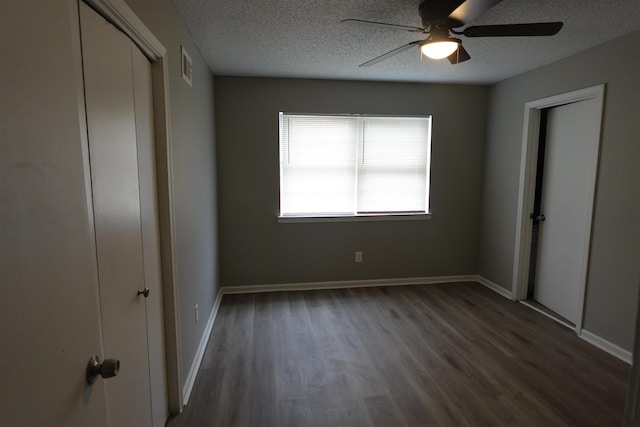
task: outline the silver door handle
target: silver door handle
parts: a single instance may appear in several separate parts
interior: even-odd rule
[[[142,290],[138,290],[137,293],[137,295],[143,295],[146,299],[149,296],[150,290],[148,287],[146,287]]]
[[[119,360],[115,359],[106,359],[101,362],[99,356],[93,356],[90,360],[87,367],[86,378],[88,384],[94,384],[99,376],[103,378],[110,378],[116,376],[118,373],[120,368],[120,364]]]
[[[536,216],[535,219],[541,222],[544,222],[546,219],[545,215],[543,214]]]

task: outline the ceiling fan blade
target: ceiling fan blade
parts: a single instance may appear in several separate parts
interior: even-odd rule
[[[422,28],[395,24],[364,20],[356,19],[345,19],[340,21],[342,23],[358,24],[359,25],[373,26],[378,28],[382,28],[399,30],[403,30],[411,32],[418,32],[423,33],[426,31]]]
[[[361,67],[371,66],[376,64],[391,57],[411,48],[417,45],[423,41],[419,40],[417,41],[411,42],[388,52],[359,65]]]
[[[460,7],[466,0],[424,0],[419,7],[419,13],[423,20],[426,21],[442,20],[446,18],[454,11]]]
[[[501,37],[524,36],[551,36],[557,34],[563,26],[563,22],[550,22],[546,23],[511,24],[503,25],[494,25],[472,26],[465,29],[460,33],[468,37]]]
[[[466,61],[470,59],[470,56],[466,50],[462,45],[459,45],[458,49],[451,55],[448,58],[451,64],[458,64],[462,62]]]
[[[450,14],[449,17],[457,20],[463,23],[467,23],[502,1],[503,0],[467,0],[463,3]]]

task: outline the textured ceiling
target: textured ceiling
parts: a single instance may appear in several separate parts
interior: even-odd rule
[[[499,24],[556,21],[562,21],[566,24],[558,35],[551,37],[485,38],[461,38],[472,59],[456,66],[444,61],[421,59],[417,48],[406,51],[372,67],[357,67],[361,63],[409,42],[425,38],[420,34],[340,23],[341,19],[352,18],[416,26],[421,26],[418,10],[419,0],[172,0],[214,75],[285,77],[430,82],[493,83],[544,65],[621,36],[640,29],[640,0],[504,0],[465,25]]]

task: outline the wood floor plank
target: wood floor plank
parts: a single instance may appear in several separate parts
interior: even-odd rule
[[[452,283],[448,284],[267,293],[224,296],[189,404],[182,414],[169,421],[169,427],[319,426],[407,427],[420,426],[621,426],[629,366],[578,338],[575,333],[523,305],[509,301],[476,283]]]
[[[385,427],[389,426],[400,427],[408,427],[408,424],[399,408],[391,397],[387,395],[379,395],[377,396],[369,396],[364,398],[365,404],[369,413],[369,415],[375,427]]]

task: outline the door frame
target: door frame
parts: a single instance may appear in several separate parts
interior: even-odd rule
[[[522,144],[515,243],[512,288],[512,300],[523,300],[527,298],[527,291],[532,233],[532,222],[529,216],[533,209],[535,190],[537,155],[540,130],[540,123],[541,111],[545,109],[591,99],[597,100],[599,122],[597,126],[598,139],[597,148],[591,162],[589,173],[588,203],[591,208],[587,214],[587,223],[585,229],[586,238],[582,256],[578,305],[579,310],[575,327],[576,333],[580,334],[582,329],[586,286],[588,271],[594,200],[601,139],[603,105],[605,92],[605,84],[590,87],[525,103],[523,134]]]
[[[167,50],[163,45],[123,0],[77,0],[86,3],[131,39],[150,61],[152,70],[153,108],[156,156],[156,164],[160,234],[162,280],[165,341],[167,370],[168,406],[170,413],[175,414],[182,412],[184,398],[182,388],[179,312],[179,295],[177,286],[175,249],[176,247],[174,205],[172,144],[169,93],[169,67]]]

